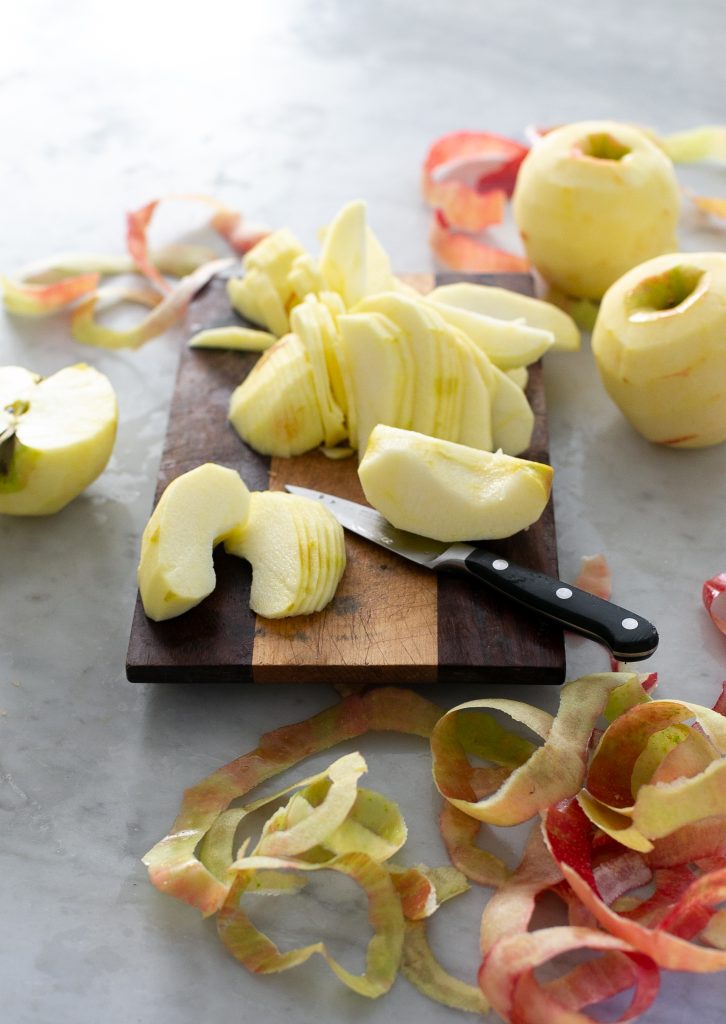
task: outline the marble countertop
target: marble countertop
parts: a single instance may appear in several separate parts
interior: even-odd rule
[[[257,220],[290,227],[311,247],[318,227],[350,197],[366,198],[373,223],[399,270],[432,270],[427,243],[428,215],[418,195],[419,166],[428,144],[441,133],[466,126],[520,136],[525,126],[599,117],[633,120],[666,132],[724,119],[726,8],[712,0],[689,4],[508,0],[490,2],[291,0],[270,4],[210,0],[192,13],[163,2],[108,5],[29,0],[5,15],[0,50],[0,135],[2,139],[0,265],[4,273],[53,252],[115,252],[123,247],[123,212],[169,192],[210,192]],[[337,699],[327,686],[253,688],[131,685],[124,673],[140,534],[149,515],[180,343],[174,332],[135,351],[99,352],[73,343],[64,320],[22,321],[1,316],[0,359],[47,374],[73,361],[88,360],[109,376],[120,398],[120,428],[111,464],[86,494],[50,520],[4,518],[0,532],[0,847],[0,991],[7,1024],[191,1022],[261,1017],[269,1021],[453,1021],[458,1015],[427,1001],[401,979],[384,999],[369,1003],[340,986],[321,961],[273,979],[251,977],[225,953],[210,922],[152,889],[139,859],[172,823],[183,789],[256,744],[260,732],[307,716]],[[561,576],[574,579],[581,555],[603,550],[612,564],[616,599],[647,614],[660,627],[661,648],[647,665],[660,674],[660,693],[712,705],[726,671],[726,640],[716,633],[699,603],[702,581],[726,567],[722,522],[726,496],[725,448],[688,452],[657,450],[633,434],[602,392],[587,343],[576,356],[551,355],[546,366]],[[372,763],[368,783],[402,798],[417,859],[443,862],[425,744],[411,739],[378,736],[359,744]],[[722,1020],[723,976],[664,976],[660,998],[642,1020],[660,1024]],[[475,978],[477,923],[484,897],[480,890],[433,921],[432,939],[446,966]],[[362,911],[344,892],[321,890],[310,917],[346,963],[355,964]],[[568,678],[608,668],[602,649],[578,638],[568,643]],[[684,249],[725,249],[726,234],[685,214],[680,241]],[[679,170],[683,183],[725,195],[723,168]],[[443,707],[487,693],[485,687],[425,691]],[[524,687],[515,695],[553,711],[559,691]],[[158,238],[203,215],[180,209],[159,222]],[[498,847],[513,864],[524,832],[516,828]],[[278,907],[277,935],[296,939]],[[502,242],[515,245],[511,228],[503,228]],[[341,904],[352,927],[340,931]],[[310,772],[330,758],[313,758]]]

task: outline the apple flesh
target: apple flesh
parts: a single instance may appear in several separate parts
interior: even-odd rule
[[[252,567],[250,606],[255,613],[268,619],[315,613],[322,610],[332,600],[345,568],[345,547],[342,527],[328,510],[319,503],[303,497],[275,491],[252,492],[248,520],[225,543],[226,552],[248,560]]]
[[[625,272],[644,261],[677,249],[675,233],[680,210],[680,194],[672,163],[665,153],[638,128],[606,120],[572,124],[553,130],[537,141],[521,165],[513,197],[514,217],[528,255],[535,267],[550,284],[573,296],[597,300]]]
[[[112,386],[105,376],[87,364],[75,364],[45,378],[23,368],[12,366],[0,368],[0,514],[19,515],[48,515],[61,510],[91,484],[105,468],[112,453],[117,427],[117,402]]]
[[[675,447],[692,448],[717,444],[726,440],[726,253],[673,253],[658,257],[630,271],[609,288],[602,301],[592,337],[592,348],[605,389],[633,427],[650,441]]]
[[[182,614],[198,604],[212,592],[216,582],[213,563],[213,548],[246,523],[251,495],[237,471],[208,462],[176,478],[164,491],[143,533],[137,579],[145,614],[155,621],[162,621]]]
[[[395,527],[444,542],[498,539],[510,536],[531,525],[541,516],[549,498],[553,473],[551,466],[510,457],[500,452],[491,453],[409,431],[380,425],[371,433],[365,454],[359,466],[359,477],[367,500]]]

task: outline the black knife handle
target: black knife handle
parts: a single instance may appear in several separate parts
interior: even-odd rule
[[[560,622],[563,626],[606,645],[618,660],[635,661],[644,659],[652,655],[658,644],[658,633],[651,623],[637,614],[552,577],[516,565],[504,557],[483,549],[475,549],[464,557],[463,566],[469,573],[506,596],[541,614]]]

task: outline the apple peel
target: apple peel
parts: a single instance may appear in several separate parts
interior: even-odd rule
[[[90,272],[67,277],[59,281],[49,283],[17,282],[6,277],[2,278],[4,304],[7,311],[15,315],[36,317],[48,315],[69,308],[78,300],[94,292],[100,280],[100,273]]]
[[[232,866],[236,878],[218,916],[218,934],[230,953],[252,972],[264,974],[276,973],[304,963],[314,954],[321,955],[338,978],[359,995],[376,998],[389,990],[397,975],[404,939],[404,916],[389,871],[364,853],[347,853],[320,864],[263,856],[240,857]],[[258,871],[289,871],[302,872],[332,870],[344,874],[361,886],[368,898],[368,917],[374,932],[367,948],[365,974],[356,975],[345,969],[331,955],[322,941],[282,953],[272,941],[255,927],[240,906],[240,898],[251,886]]]
[[[234,258],[225,258],[205,263],[183,278],[163,299],[158,293],[136,289],[113,289],[104,293],[103,289],[83,300],[73,311],[71,318],[71,333],[79,343],[109,349],[136,348],[159,335],[180,319],[194,295],[217,274],[230,267],[234,262]],[[123,330],[103,326],[95,320],[98,303],[117,304],[124,301],[139,303],[152,307],[151,312],[135,327]]]
[[[527,259],[490,246],[469,235],[454,231],[441,211],[437,209],[433,216],[429,236],[429,243],[436,258],[452,269],[465,273],[524,273],[530,271],[530,264]]]
[[[422,177],[422,190],[424,198],[429,205],[441,211],[451,227],[470,232],[477,232],[503,220],[506,200],[511,195],[519,166],[529,148],[513,140],[488,133],[463,131],[448,134],[435,141],[430,148],[424,161]]]
[[[558,712],[555,719],[543,712],[517,701],[492,699],[467,702],[446,713],[435,726],[432,736],[433,775],[439,792],[456,807],[478,820],[498,825],[512,825],[521,823],[552,804],[576,794],[585,779],[588,744],[597,719],[605,707],[610,693],[628,679],[625,673],[602,673],[583,677],[563,686]],[[466,757],[466,749],[457,734],[457,718],[463,710],[487,708],[503,711],[531,729],[545,740],[524,763],[514,769],[495,793],[476,800],[472,786],[473,771]],[[486,755],[496,761],[496,756]]]
[[[185,792],[180,811],[169,834],[152,848],[143,858],[151,881],[159,890],[194,906],[206,915],[213,913],[223,904],[229,889],[229,881],[222,881],[199,860],[195,853],[197,846],[233,800],[243,796],[262,782],[292,767],[307,757],[370,731],[395,731],[428,738],[442,710],[427,700],[409,692],[385,687],[360,694],[354,694],[311,718],[263,735],[257,748],[231,762]]]
[[[717,629],[726,636],[726,573],[721,573],[704,582],[702,590],[702,597],[703,603]]]
[[[580,589],[605,600],[610,600],[612,592],[612,574],[606,558],[604,554],[600,553],[590,556],[582,556],[580,571],[575,581],[574,585]]]

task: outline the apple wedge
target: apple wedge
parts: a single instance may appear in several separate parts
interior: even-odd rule
[[[358,313],[341,316],[338,322],[343,350],[350,375],[352,392],[351,403],[355,410],[354,429],[348,430],[351,446],[363,451],[371,431],[379,423],[403,426],[410,425],[413,405],[413,360],[401,330],[390,320],[381,313]]]
[[[309,499],[277,491],[252,492],[248,519],[245,525],[225,542],[226,552],[248,560],[252,564],[251,609],[265,618],[278,618],[313,613],[322,610],[332,599],[345,567],[345,551],[342,527],[325,507]]]
[[[241,438],[259,453],[286,457],[300,454],[324,443],[325,433],[316,391],[312,367],[303,343],[295,334],[287,334],[264,353],[248,375],[232,394],[229,406],[229,419]]]
[[[47,515],[61,510],[95,480],[105,468],[112,453],[117,428],[117,404],[114,391],[108,379],[94,368],[82,363],[67,367],[45,378],[20,367],[12,366],[0,368],[0,514],[19,515]]]
[[[350,308],[367,294],[367,231],[366,204],[359,200],[345,204],[325,230],[320,262],[321,274],[328,288],[340,294],[346,306]]]
[[[242,527],[248,516],[250,497],[248,489],[236,471],[209,462],[176,478],[164,491],[143,533],[137,577],[144,610],[147,616],[156,621],[162,621],[182,614],[199,603],[212,592],[216,583],[213,562],[213,548]]]
[[[397,528],[445,542],[499,539],[510,536],[531,525],[541,516],[549,498],[553,473],[551,466],[510,457],[501,452],[491,453],[409,431],[378,425],[370,436],[368,446],[359,467],[359,476],[367,501]]]
[[[334,398],[329,374],[323,326],[321,321],[325,314],[323,306],[320,310],[320,303],[306,302],[301,303],[293,309],[290,315],[291,328],[306,348],[312,371],[313,383],[324,431],[324,444],[333,447],[346,437],[343,411]]]
[[[550,303],[506,289],[469,282],[459,282],[437,287],[425,296],[428,300],[440,305],[498,320],[511,322],[524,321],[527,327],[550,333],[555,337],[551,347],[551,351],[577,351],[580,346],[580,334],[577,325],[567,313]]]
[[[494,384],[491,394],[491,414],[492,448],[501,449],[508,455],[517,456],[529,447],[534,427],[534,413],[522,389],[515,380],[493,365]]]
[[[528,365],[536,361],[554,345],[554,336],[551,332],[528,326],[520,322],[499,319],[437,300],[433,292],[427,298],[444,320],[464,331],[467,335],[491,360],[495,365],[504,370]]]

